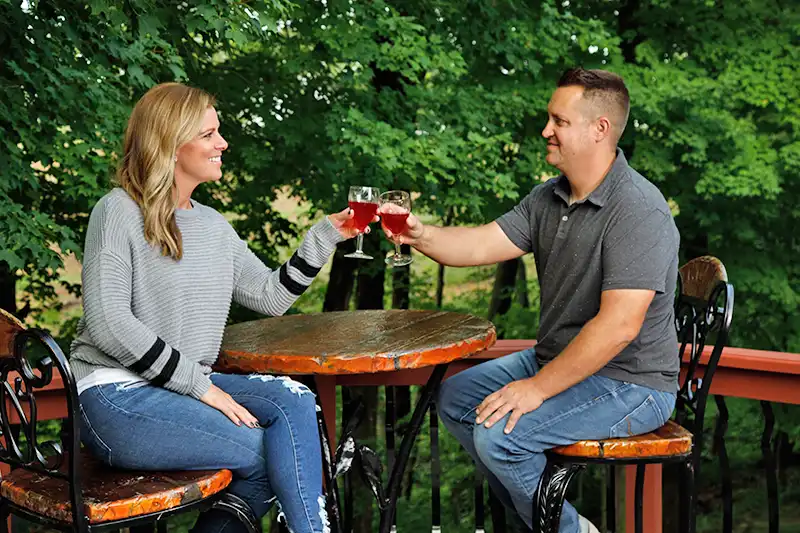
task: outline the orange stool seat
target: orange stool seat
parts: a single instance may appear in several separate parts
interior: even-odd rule
[[[571,445],[554,448],[552,452],[562,456],[574,457],[588,459],[631,459],[658,458],[689,455],[692,448],[692,434],[680,425],[670,420],[664,425],[652,432],[630,437],[599,440],[586,440],[577,442]]]
[[[153,472],[122,470],[111,468],[84,452],[81,457],[83,482],[84,512],[90,523],[94,524],[134,517],[165,510],[202,500],[225,489],[232,482],[232,474],[229,470],[199,471]],[[60,521],[72,522],[71,507],[68,481],[35,473],[19,467],[3,478],[0,484],[0,495],[17,505],[35,513]]]

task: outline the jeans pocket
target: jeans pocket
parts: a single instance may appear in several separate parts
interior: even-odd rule
[[[652,394],[650,394],[643,402],[618,422],[611,426],[609,438],[622,438],[646,433],[654,430],[663,425],[666,421]]]
[[[81,440],[93,455],[110,466],[112,465],[112,457],[111,450],[94,429],[87,415],[82,406],[80,406],[81,420],[82,420],[81,429]]]

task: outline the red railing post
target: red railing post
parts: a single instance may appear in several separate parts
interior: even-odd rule
[[[649,533],[662,533],[662,464],[651,464],[646,466],[646,470],[643,494],[643,531]],[[634,532],[635,497],[634,497],[636,466],[625,466],[625,532]]]

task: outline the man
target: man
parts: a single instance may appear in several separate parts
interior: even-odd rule
[[[657,188],[629,166],[618,144],[629,115],[629,95],[622,78],[606,71],[575,68],[563,74],[548,106],[549,119],[542,135],[547,141],[547,162],[561,171],[562,175],[537,186],[512,210],[490,224],[471,228],[425,226],[411,214],[404,234],[387,236],[409,244],[441,264],[455,266],[488,265],[533,252],[541,288],[541,314],[536,348],[475,366],[442,383],[438,405],[443,424],[456,436],[488,478],[497,496],[531,527],[533,497],[546,462],[543,450],[584,440],[626,436],[651,431],[665,423],[673,410],[679,366],[672,308],[677,275],[679,236],[667,203]],[[561,533],[596,532],[596,528],[566,503],[559,528]]]

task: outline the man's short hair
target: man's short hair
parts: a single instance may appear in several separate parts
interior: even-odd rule
[[[584,90],[582,99],[586,101],[594,116],[590,117],[593,121],[602,114],[608,116],[617,132],[616,142],[618,142],[624,131],[629,115],[630,99],[628,90],[621,76],[610,72],[598,69],[587,70],[579,66],[568,70],[562,75],[558,82],[558,87],[573,86],[581,86]]]

